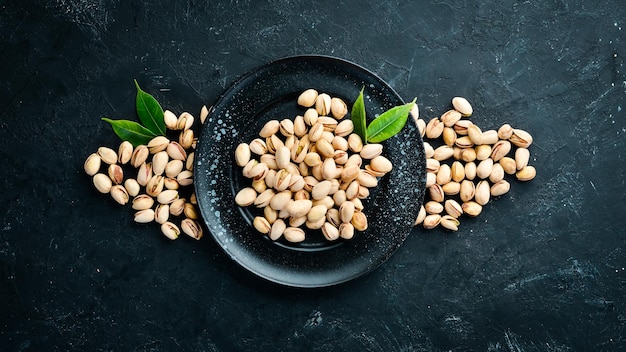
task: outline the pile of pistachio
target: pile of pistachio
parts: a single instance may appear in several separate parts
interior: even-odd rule
[[[198,241],[203,235],[203,229],[197,221],[199,217],[195,193],[193,191],[193,176],[194,152],[197,140],[192,129],[195,117],[186,111],[178,117],[169,110],[164,112],[164,119],[167,129],[178,132],[178,141],[168,139],[166,136],[156,136],[145,145],[134,146],[129,142],[124,140],[116,151],[108,147],[99,147],[97,151],[88,156],[84,164],[84,171],[93,178],[93,184],[99,192],[110,195],[120,205],[130,204],[135,213],[134,221],[138,223],[150,223],[154,221],[160,225],[162,233],[169,239],[174,240],[183,232]],[[203,107],[200,116],[203,123],[209,112],[207,108]],[[183,198],[188,193],[189,199]]]
[[[305,232],[302,226],[311,229],[320,229],[327,240],[351,239],[357,231],[364,231],[368,225],[361,200],[369,196],[369,188],[377,186],[379,179],[392,169],[392,163],[382,155],[383,145],[376,143],[364,144],[350,119],[343,119],[347,112],[346,104],[340,99],[309,88],[299,96],[297,102],[307,110],[293,119],[273,120],[266,123],[259,133],[259,137],[248,143],[239,144],[235,152],[236,164],[243,168],[243,175],[251,179],[251,186],[241,189],[234,199],[239,206],[254,206],[263,210],[263,216],[256,216],[253,221],[254,228],[274,240],[282,237],[291,242],[305,241]]]
[[[518,181],[529,181],[535,177],[536,169],[529,164],[530,154],[528,147],[532,144],[532,136],[526,131],[514,128],[507,124],[502,125],[498,130],[483,131],[468,119],[473,113],[473,108],[465,98],[455,97],[452,101],[453,108],[439,117],[432,118],[428,123],[417,117],[416,122],[424,141],[427,166],[426,198],[415,223],[427,229],[431,229],[440,225],[448,230],[457,231],[460,224],[459,218],[464,214],[471,217],[477,217],[482,211],[482,207],[489,203],[491,198],[502,196],[510,190],[510,183],[505,179],[505,175],[513,175]]]

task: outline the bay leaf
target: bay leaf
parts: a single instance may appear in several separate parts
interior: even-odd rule
[[[113,130],[117,136],[121,139],[125,141],[129,141],[135,147],[142,144],[146,144],[153,138],[157,135],[143,126],[136,122],[127,120],[114,120],[107,118],[101,118],[105,121],[111,125]]]
[[[358,97],[354,103],[352,107],[351,114],[351,119],[353,123],[354,127],[354,131],[359,135],[364,143],[368,142],[367,141],[367,128],[366,115],[363,97],[363,87],[360,92]]]
[[[165,135],[166,131],[166,128],[164,120],[164,113],[162,108],[156,99],[151,95],[143,91],[136,80],[134,80],[137,89],[136,102],[136,108],[139,119],[145,127],[156,135]]]
[[[374,143],[379,143],[386,140],[400,132],[405,125],[410,111],[415,103],[416,99],[415,98],[412,102],[399,106],[394,107],[384,112],[371,122],[367,128],[366,137],[367,135],[367,142]]]

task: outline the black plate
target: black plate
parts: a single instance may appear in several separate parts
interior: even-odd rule
[[[340,59],[322,56],[298,56],[278,60],[254,69],[240,78],[223,94],[215,105],[203,128],[196,152],[195,187],[201,214],[209,230],[216,241],[232,259],[248,270],[270,281],[294,287],[323,287],[347,281],[370,271],[382,264],[404,241],[410,232],[424,196],[425,178],[425,162],[422,140],[415,124],[410,119],[400,134],[384,142],[384,155],[392,161],[394,170],[381,179],[364,204],[370,227],[364,232],[357,232],[352,240],[327,242],[318,231],[309,231],[305,243],[293,244],[283,241],[272,242],[268,237],[258,233],[252,226],[252,219],[260,211],[253,207],[241,208],[235,204],[234,197],[239,190],[252,183],[241,175],[241,168],[234,163],[234,150],[239,143],[252,141],[266,122],[272,119],[294,118],[305,110],[296,103],[297,96],[308,87],[343,99],[350,107],[363,87],[368,118],[371,119],[390,108],[404,103],[400,96],[382,80],[362,67]]]

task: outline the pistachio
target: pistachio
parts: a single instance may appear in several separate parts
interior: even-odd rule
[[[251,152],[258,155],[262,155],[266,153],[267,153],[267,148],[266,143],[262,139],[256,138],[249,144],[249,148]]]
[[[271,226],[269,234],[270,239],[274,241],[278,240],[283,234],[287,226],[283,219],[275,219],[275,221],[271,222],[268,219],[268,223],[271,223]],[[266,220],[269,217],[265,216]],[[265,209],[270,209],[271,211],[271,208],[267,208]]]
[[[474,143],[469,136],[461,136],[463,137],[456,138],[454,145],[455,145],[460,148],[470,148],[474,146]]]
[[[200,116],[201,125],[202,124],[204,124],[210,112],[206,105],[203,105],[201,109]]]
[[[186,217],[193,220],[197,220],[199,217],[196,207],[193,204],[189,203],[185,203],[183,212]]]
[[[179,130],[186,130],[190,129],[194,122],[195,118],[191,114],[187,112],[184,112],[178,117],[176,127]]]
[[[203,232],[202,228],[198,222],[193,219],[189,218],[187,218],[183,220],[182,219],[181,226],[182,231],[190,237],[196,240],[200,240],[203,236]]]
[[[488,178],[491,173],[491,171],[493,167],[493,159],[489,158],[488,159],[482,160],[478,165],[476,170],[476,174],[479,178],[484,179]]]
[[[482,132],[480,128],[474,124],[470,124],[467,128],[467,134],[472,142],[476,145],[478,145],[483,144],[482,139]]]
[[[332,158],[334,155],[335,150],[333,148],[331,143],[325,140],[321,139],[316,143],[316,150],[318,154],[320,154],[321,157],[326,158]]]
[[[299,105],[305,107],[310,107],[314,105],[318,96],[318,92],[314,89],[308,89],[301,93],[297,99],[298,106]]]
[[[170,204],[179,199],[179,195],[177,190],[165,190],[158,194],[157,199],[157,201],[161,204]]]
[[[484,180],[477,182],[475,189],[475,194],[474,198],[476,202],[477,203],[481,205],[485,205],[489,202],[490,196],[490,187],[488,181]]]
[[[163,151],[155,153],[152,160],[152,170],[155,175],[162,175],[169,160],[169,156],[168,156],[167,152]]]
[[[465,171],[464,167],[462,163],[458,161],[454,161],[451,166],[451,179],[456,182],[461,182],[465,177]]]
[[[339,229],[334,225],[329,222],[325,222],[323,226],[322,227],[322,232],[324,236],[327,240],[332,241],[337,240],[339,237]]]
[[[166,163],[164,171],[166,176],[170,178],[175,178],[183,169],[183,162],[180,160],[171,160]]]
[[[254,203],[257,197],[257,193],[254,188],[248,187],[247,187],[240,190],[235,197],[235,201],[237,205],[244,207],[251,205]]]
[[[488,178],[492,183],[496,183],[504,179],[504,175],[505,173],[503,167],[498,163],[497,163],[493,165],[491,172]]]
[[[315,101],[315,108],[319,115],[322,116],[328,116],[331,112],[331,98],[328,94],[324,93],[318,95]]]
[[[473,162],[467,162],[465,165],[464,170],[465,168],[465,176],[468,180],[472,180],[476,177],[477,167],[475,163]]]
[[[134,221],[138,223],[147,223],[152,222],[155,218],[155,214],[154,210],[147,208],[149,209],[143,209],[136,212],[134,216]]]
[[[118,149],[118,162],[121,164],[127,164],[130,160],[132,156],[133,150],[133,145],[128,141],[122,141]]]
[[[460,183],[458,182],[452,181],[442,185],[442,189],[445,195],[455,195],[459,193],[460,191]]]
[[[305,111],[303,118],[304,122],[309,126],[312,126],[317,122],[319,115],[315,109],[314,108],[310,108]]]
[[[348,137],[347,141],[349,150],[355,153],[360,153],[363,147],[363,142],[361,138],[358,134],[355,133],[351,133]]]
[[[441,203],[433,201],[429,201],[424,204],[424,208],[427,214],[439,214],[444,211],[444,207]]]
[[[161,230],[164,235],[171,240],[173,240],[177,239],[180,234],[180,230],[177,225],[171,222],[165,221],[161,226]]]
[[[305,183],[304,179],[301,175],[293,174],[292,174],[290,183],[289,184],[289,190],[294,193],[304,189]]]
[[[165,204],[159,204],[155,207],[154,214],[154,218],[157,223],[162,224],[168,221],[170,213],[169,210],[169,205]]]
[[[112,183],[111,178],[104,174],[100,173],[96,173],[93,177],[93,183],[96,189],[100,192],[105,194],[110,192],[112,185]]]
[[[452,199],[447,199],[444,204],[444,208],[447,214],[450,216],[454,218],[458,218],[459,217],[463,214],[463,210],[461,206],[456,200]]]
[[[283,234],[284,238],[288,241],[294,243],[296,243],[304,241],[305,237],[305,232],[301,228],[293,227],[288,227],[284,230]]]
[[[192,184],[193,184],[193,172],[188,170],[185,170],[181,172],[176,176],[176,180],[180,186],[188,186]]]
[[[93,154],[89,155],[84,164],[84,169],[86,174],[90,176],[94,176],[100,169],[101,165],[101,161],[102,161],[100,157],[97,153],[91,153]]]
[[[498,135],[496,130],[487,130],[482,133],[481,138],[481,142],[484,144],[495,144],[499,139]]]
[[[459,194],[460,198],[463,202],[467,202],[474,198],[475,194],[475,185],[472,181],[468,180],[463,180],[461,183]]]
[[[287,205],[287,210],[291,216],[296,218],[306,216],[312,208],[312,204],[311,200],[305,199],[295,200]]]
[[[276,120],[271,120],[266,123],[260,131],[259,136],[263,138],[268,138],[275,134],[279,131],[280,127],[280,122]]]
[[[169,110],[165,110],[164,113],[164,121],[167,128],[171,130],[176,130],[177,128],[176,123],[177,125],[177,117],[174,113]]]
[[[358,175],[357,178],[357,182],[358,180],[360,186],[366,187],[369,188],[373,188],[377,186],[378,182],[377,178],[372,175],[368,173],[364,170],[360,170]]]
[[[99,156],[101,160],[107,164],[114,164],[117,162],[118,158],[117,153],[113,150],[111,148],[105,147],[99,147],[97,151],[97,155]]]
[[[354,130],[354,125],[351,119],[346,119],[337,124],[337,126],[334,131],[336,136],[345,137],[350,135]]]
[[[393,166],[390,160],[383,156],[378,155],[372,159],[371,158],[370,164],[369,164],[372,169],[372,170],[377,171],[384,173],[388,173],[392,170]]]
[[[127,191],[129,195],[134,197],[138,195],[140,190],[140,186],[135,179],[131,179],[129,178],[124,182],[124,186]]]
[[[144,163],[146,162],[149,155],[149,150],[147,146],[143,145],[138,145],[134,150],[131,156],[131,158],[130,162],[133,167],[138,168]]]
[[[510,189],[510,184],[508,181],[504,180],[500,180],[491,186],[490,191],[492,197],[500,196],[507,193]]]
[[[325,116],[320,116],[317,121],[318,123],[322,123],[325,132],[333,132],[336,128],[338,124],[338,121],[331,117]],[[331,140],[333,136],[332,133],[329,134]]]
[[[494,144],[492,148],[491,158],[495,162],[499,161],[500,159],[504,157],[510,152],[511,148],[511,144],[509,141],[501,140]]]
[[[331,106],[330,110],[333,117],[337,119],[341,119],[346,115],[348,110],[347,109],[346,103],[341,99],[336,97],[332,97],[334,98],[331,98]]]
[[[344,239],[348,240],[353,238],[354,234],[354,226],[350,223],[341,223],[339,227],[339,236],[343,239]]]
[[[321,205],[313,205],[307,214],[307,221],[312,222],[316,222],[320,219],[326,217],[326,212],[327,214],[328,208],[324,205],[319,204]]]
[[[476,160],[476,153],[474,149],[472,148],[465,148],[467,149],[462,149],[460,156],[460,159],[466,162],[472,162]]]
[[[430,120],[426,126],[425,132],[425,136],[428,138],[433,139],[439,138],[443,132],[445,125],[438,119],[440,118],[435,117]]]
[[[511,136],[513,133],[513,128],[508,124],[503,124],[498,130],[497,132],[498,138],[505,140],[508,140]]]
[[[434,153],[433,158],[439,161],[443,161],[448,159],[453,156],[454,152],[453,148],[450,147],[446,145],[442,145],[434,150]]]
[[[415,120],[418,128],[419,133],[420,131],[420,136],[423,137],[425,136],[426,123],[424,119],[419,118]]]
[[[532,144],[533,140],[532,136],[527,132],[523,130],[519,129],[513,129],[513,134],[509,137],[509,141],[514,145],[521,148],[527,148]]]
[[[355,165],[360,168],[363,162],[363,160],[359,154],[354,154],[349,157],[347,162],[344,164],[344,168],[347,167],[351,165]]]
[[[178,198],[173,201],[173,202],[169,203],[169,211],[171,215],[175,216],[179,216],[184,213],[184,208],[186,201],[184,198]],[[160,204],[164,204],[166,203],[162,203]]]
[[[154,203],[154,199],[148,195],[144,194],[135,197],[132,201],[131,205],[134,210],[143,210],[152,208],[152,207]]]
[[[294,130],[294,135],[299,138],[300,138],[308,132],[307,129],[306,124],[302,115],[297,115],[294,120],[293,122]]]
[[[115,164],[110,164],[107,170],[108,174],[108,175],[113,182],[114,183],[120,185],[123,181],[123,171],[121,167],[119,165]]]
[[[427,172],[426,179],[426,188],[428,188],[436,184],[436,174],[431,172]]]
[[[150,178],[146,185],[146,193],[150,196],[155,197],[159,195],[162,191],[164,187],[164,177],[160,175],[155,175]]]
[[[353,216],[350,222],[354,227],[357,231],[364,231],[368,228],[368,223],[367,218],[364,213],[360,211],[356,211]]]
[[[509,157],[502,157],[504,158],[500,159],[499,163],[502,167],[504,172],[511,175],[515,173],[517,171],[516,167],[516,163],[514,159]]]
[[[533,179],[536,175],[536,169],[532,166],[527,166],[517,172],[516,175],[517,179],[521,181],[528,181]]]
[[[443,114],[440,119],[446,127],[451,127],[453,126],[461,119],[462,115],[461,113],[455,110],[449,110]]]
[[[414,223],[414,225],[418,225],[422,223],[425,218],[427,214],[425,209],[424,206],[421,206],[417,217]]]
[[[190,198],[190,200],[189,200],[191,204],[197,205],[198,204],[197,201],[196,193],[194,192],[192,192]]]
[[[279,130],[282,135],[286,137],[292,136],[295,134],[294,125],[293,121],[289,119],[283,119],[282,121],[281,119],[279,126]]]
[[[476,157],[477,160],[481,161],[486,159],[490,157],[492,152],[492,148],[491,145],[486,144],[482,144],[475,147]]]
[[[286,191],[279,192],[274,195],[271,199],[269,204],[271,208],[279,211],[285,209],[291,200],[292,194],[289,190],[284,190]]]
[[[528,149],[524,148],[517,148],[515,152],[515,160],[516,168],[517,170],[521,170],[527,166],[530,158],[530,153]]]
[[[318,183],[312,188],[311,193],[312,199],[317,200],[321,199],[329,195],[330,194],[330,190],[332,186],[331,182],[327,180],[325,180]]]
[[[449,165],[447,164],[442,164],[436,174],[436,180],[437,184],[441,185],[445,185],[451,181],[451,169]]]
[[[110,190],[111,197],[118,203],[121,205],[126,205],[124,204],[128,203],[129,199],[130,198],[128,193],[124,187],[120,185],[113,185]]]
[[[445,228],[452,231],[457,231],[460,224],[460,221],[456,218],[449,215],[445,215],[441,217],[440,221],[440,225]]]
[[[482,206],[476,202],[472,201],[467,201],[462,204],[462,208],[465,214],[469,216],[474,217],[478,216],[481,212],[482,210]]]
[[[271,153],[275,153],[277,149],[283,146],[287,146],[285,144],[277,135],[272,135],[271,137],[267,138],[264,145],[260,144],[257,142],[253,141],[256,145],[252,146],[251,142],[251,147],[256,149],[259,152],[263,152],[263,154],[258,154],[261,155],[268,152]],[[292,137],[289,141],[295,142]],[[286,147],[290,149],[290,145]],[[260,140],[262,139],[257,139]]]
[[[340,218],[342,222],[350,222],[353,216],[356,209],[354,203],[351,201],[345,201],[340,205],[339,210],[339,212]]]
[[[456,142],[457,138],[457,137],[456,133],[452,127],[444,127],[442,134],[443,143],[449,146],[454,146]]]
[[[445,193],[444,193],[442,188],[439,184],[434,184],[428,188],[428,193],[430,197],[431,200],[438,202],[443,202]]]
[[[441,215],[437,214],[430,214],[432,215],[427,215],[424,219],[422,223],[424,228],[427,229],[432,229],[436,227],[440,224],[441,219]]]
[[[170,189],[175,190],[179,189],[180,185],[175,178],[165,177],[164,180],[164,188],[166,189]]]
[[[184,148],[178,143],[173,141],[168,144],[166,150],[167,153],[171,159],[184,161],[187,157],[187,154]]]
[[[467,117],[472,115],[473,111],[473,109],[471,105],[468,100],[462,97],[454,97],[452,100],[452,104],[455,110],[459,112],[464,116]]]
[[[348,160],[348,154],[346,151],[340,150],[335,150],[335,153],[333,157],[334,160],[337,165],[345,165],[345,164]],[[338,166],[338,170],[340,167],[341,166]]]
[[[189,129],[182,131],[179,135],[179,143],[184,149],[188,149],[191,148],[195,138],[193,130]]]
[[[155,154],[161,151],[165,151],[168,146],[170,142],[169,139],[164,136],[158,136],[153,138],[148,142],[147,147],[150,153],[151,154]]]
[[[423,145],[424,145],[425,155],[426,158],[433,158],[434,154],[434,149],[429,142],[424,142]]]
[[[469,120],[459,120],[453,127],[453,128],[457,134],[463,136],[468,134],[468,129],[471,124],[472,126],[472,122]]]

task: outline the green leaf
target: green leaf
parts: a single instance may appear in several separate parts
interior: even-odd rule
[[[410,111],[415,103],[416,99],[415,99],[410,103],[392,108],[383,113],[371,122],[367,129],[367,142],[375,143],[379,143],[399,133],[406,123]]]
[[[157,135],[151,131],[144,127],[138,123],[133,121],[123,120],[113,120],[106,118],[101,118],[110,124],[118,137],[125,141],[129,141],[135,147],[142,144],[146,144],[153,138]]]
[[[360,92],[358,97],[354,103],[351,112],[351,119],[353,123],[354,127],[354,131],[359,135],[365,144],[367,140],[367,133],[366,116],[364,103],[363,98],[363,87]]]
[[[137,89],[136,102],[136,108],[139,119],[145,127],[156,135],[165,135],[166,131],[166,128],[164,120],[164,113],[162,108],[156,99],[151,95],[141,90],[136,80],[134,80]]]

